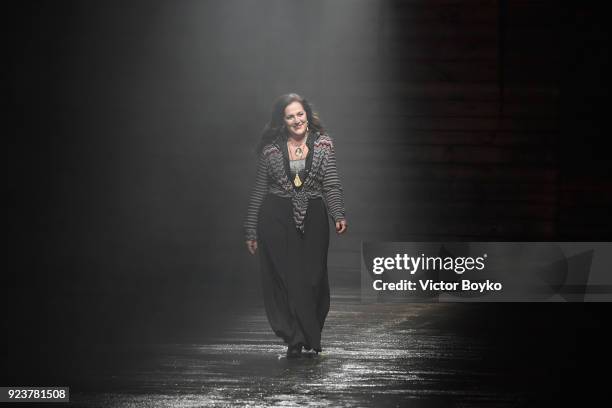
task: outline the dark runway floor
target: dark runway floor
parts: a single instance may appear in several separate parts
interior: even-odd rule
[[[324,351],[317,356],[310,354],[298,359],[286,359],[284,344],[271,333],[263,309],[254,309],[239,318],[231,328],[205,344],[174,344],[152,345],[125,351],[134,360],[117,371],[112,367],[87,373],[84,385],[72,384],[73,390],[94,385],[89,391],[73,392],[72,402],[86,406],[115,406],[119,407],[168,405],[176,407],[241,405],[248,406],[394,406],[408,404],[418,406],[438,406],[453,401],[464,406],[514,406],[523,397],[520,391],[500,389],[495,373],[482,366],[482,350],[488,346],[480,339],[449,332],[436,325],[440,315],[448,315],[452,305],[427,304],[399,305],[362,305],[354,300],[336,297],[324,330]]]
[[[567,327],[561,328],[553,318],[546,320],[555,305],[431,304],[361,304],[358,292],[336,288],[333,292],[331,309],[323,331],[323,352],[316,356],[310,355],[294,360],[285,358],[285,345],[271,332],[262,306],[255,306],[230,315],[223,328],[201,340],[181,343],[92,345],[68,353],[70,357],[52,367],[39,367],[55,375],[49,380],[58,385],[69,385],[71,390],[71,406],[94,407],[193,407],[262,406],[404,407],[486,407],[559,406],[567,396],[580,397],[582,391],[568,392],[576,388],[575,379],[584,375],[576,372],[575,346],[584,346],[575,335],[559,339],[559,333],[570,333]],[[530,310],[530,319],[520,319]]]

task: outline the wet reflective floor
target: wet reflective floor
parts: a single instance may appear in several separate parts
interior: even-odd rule
[[[126,345],[106,350],[100,346],[91,366],[83,365],[79,368],[79,377],[71,379],[71,406],[146,407],[307,406],[359,407],[363,406],[470,407],[475,406],[500,407],[521,406],[531,399],[524,382],[509,381],[509,374],[495,357],[498,345],[481,332],[483,325],[470,326],[468,320],[474,318],[473,306],[456,304],[362,304],[354,294],[337,292],[332,297],[332,305],[322,335],[323,353],[307,354],[298,359],[285,358],[286,346],[270,330],[263,308],[255,307],[234,317],[232,323],[214,336],[195,344],[166,344]]]

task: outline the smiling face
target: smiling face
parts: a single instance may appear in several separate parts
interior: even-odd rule
[[[300,102],[294,101],[285,107],[283,119],[288,130],[290,136],[296,139],[301,139],[305,135],[307,127],[308,121],[306,112],[304,108]]]

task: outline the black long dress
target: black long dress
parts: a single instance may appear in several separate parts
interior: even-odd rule
[[[268,194],[262,204],[258,220],[258,247],[260,251],[260,269],[265,309],[269,323],[276,335],[282,338],[290,346],[301,346],[321,352],[321,334],[330,306],[330,295],[327,266],[327,259],[329,244],[329,218],[323,199],[319,198],[310,199],[304,224],[305,233],[301,234],[295,227],[291,199]]]

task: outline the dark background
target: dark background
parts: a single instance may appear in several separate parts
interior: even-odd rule
[[[4,283],[5,315],[3,331],[10,343],[7,373],[12,380],[34,380],[95,344],[202,341],[230,322],[242,309],[261,302],[256,258],[249,257],[244,247],[242,225],[255,168],[254,148],[275,96],[296,91],[312,101],[336,141],[340,173],[344,184],[350,233],[332,241],[330,252],[331,288],[359,287],[359,253],[361,240],[416,241],[610,241],[612,186],[607,146],[609,61],[608,17],[596,3],[561,6],[552,1],[275,1],[28,2],[6,11],[6,22],[8,125],[7,132],[8,246]],[[605,304],[490,304],[474,310],[475,329],[499,342],[500,369],[517,370],[517,381],[525,376],[519,365],[530,361],[555,373],[533,387],[572,390],[578,382],[598,381],[588,374],[609,343],[603,332],[610,308]]]

